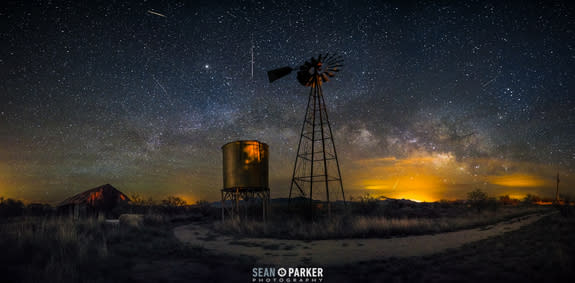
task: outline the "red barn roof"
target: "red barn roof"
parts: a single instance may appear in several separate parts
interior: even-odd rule
[[[73,196],[63,201],[59,206],[63,206],[75,204],[84,204],[96,207],[103,204],[107,204],[125,202],[129,202],[130,200],[126,195],[115,188],[111,184],[106,184],[86,191]]]

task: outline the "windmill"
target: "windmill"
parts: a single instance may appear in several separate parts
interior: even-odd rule
[[[314,199],[321,199],[324,192],[328,215],[331,215],[330,193],[337,194],[340,190],[334,189],[334,185],[341,189],[341,197],[345,204],[345,197],[339,164],[338,160],[331,127],[329,121],[322,89],[322,84],[327,82],[341,69],[343,61],[341,57],[328,54],[320,55],[316,58],[312,58],[299,67],[297,74],[297,79],[300,84],[310,88],[306,112],[299,140],[296,158],[294,164],[289,196],[290,204],[294,195],[294,187],[301,196],[309,200],[310,216],[313,220]],[[290,67],[283,67],[267,72],[270,83],[290,74],[294,69]]]

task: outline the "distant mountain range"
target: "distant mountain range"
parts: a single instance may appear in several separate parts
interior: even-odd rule
[[[381,203],[392,202],[406,204],[417,204],[419,203],[408,199],[402,199],[386,198],[384,199],[380,199],[376,200],[376,202]],[[269,201],[273,204],[287,204],[290,202],[290,198],[273,198]],[[308,198],[302,197],[296,197],[291,199],[292,202],[296,203],[301,202],[308,202],[309,200]],[[221,201],[215,201],[210,203],[210,206],[219,208],[220,206],[221,208]],[[342,199],[341,200],[333,201],[331,202],[335,203],[343,203]],[[319,203],[324,201],[318,200],[313,200],[313,202]],[[351,201],[354,202],[358,202],[356,201]],[[349,200],[346,202],[350,202]],[[227,201],[230,202],[232,201]]]

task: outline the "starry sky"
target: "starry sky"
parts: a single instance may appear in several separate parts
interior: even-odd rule
[[[297,67],[312,56],[328,52],[340,54],[345,59],[343,70],[323,87],[339,157],[346,194],[358,196],[364,193],[426,201],[461,198],[477,187],[494,196],[508,194],[519,199],[528,193],[554,197],[557,171],[561,173],[561,193],[575,195],[575,97],[569,93],[574,88],[575,44],[574,6],[568,1],[332,1],[319,1],[197,1],[3,1],[0,8],[0,196],[53,203],[79,192],[107,183],[125,192],[160,198],[173,194],[191,202],[201,199],[217,201],[222,184],[222,144],[239,139],[257,139],[270,145],[270,184],[272,197],[287,197],[308,91],[295,80],[295,73],[270,85],[265,71],[284,66]]]

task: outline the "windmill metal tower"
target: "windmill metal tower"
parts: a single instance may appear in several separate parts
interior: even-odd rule
[[[331,215],[331,201],[335,200],[341,190],[341,198],[345,202],[345,197],[342,180],[332,129],[330,125],[322,88],[322,84],[328,81],[339,71],[343,61],[341,57],[327,54],[322,57],[321,53],[318,58],[312,58],[299,67],[297,74],[297,79],[302,85],[310,88],[305,116],[298,145],[297,154],[293,169],[289,198],[291,204],[295,188],[301,197],[305,197],[309,201],[310,215],[313,219],[314,200],[325,200],[328,216]],[[282,67],[268,72],[269,81],[272,82],[292,72],[292,67]]]

